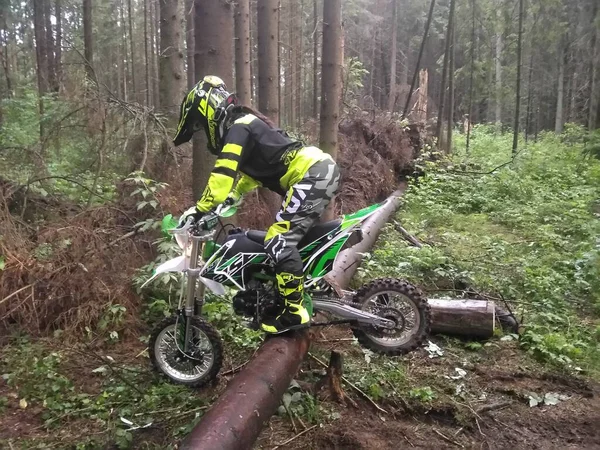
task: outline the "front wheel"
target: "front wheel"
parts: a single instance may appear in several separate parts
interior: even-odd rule
[[[359,325],[351,329],[361,345],[375,352],[391,356],[406,354],[420,346],[429,334],[431,326],[431,314],[430,307],[425,297],[418,288],[402,280],[386,278],[374,280],[362,286],[355,295],[353,302],[360,309],[393,321],[397,324],[393,329],[385,329],[367,325]]]
[[[175,383],[196,387],[200,387],[215,379],[221,368],[223,351],[221,339],[215,328],[203,319],[198,317],[171,316],[165,319],[154,329],[149,342],[149,353],[150,359],[155,368]],[[190,321],[190,328],[187,353],[184,351],[185,331],[186,320]]]

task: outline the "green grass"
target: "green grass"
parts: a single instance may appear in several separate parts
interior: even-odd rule
[[[511,135],[496,136],[488,127],[475,127],[470,154],[466,154],[463,135],[457,135],[457,148],[451,158],[432,163],[422,162],[427,175],[411,183],[396,219],[427,245],[422,249],[410,248],[390,226],[361,272],[364,277],[391,275],[408,279],[432,292],[438,289],[463,289],[468,286],[495,297],[505,297],[525,320],[520,340],[522,348],[541,361],[567,369],[587,372],[597,379],[600,375],[600,344],[598,327],[600,312],[600,231],[599,211],[600,185],[600,162],[584,154],[584,131],[569,126],[564,137],[544,133],[537,143],[521,144],[522,149],[513,162],[490,174],[484,174],[511,159]]]

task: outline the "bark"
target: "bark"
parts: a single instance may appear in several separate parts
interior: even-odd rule
[[[92,0],[83,0],[83,21],[84,43],[84,52],[86,72],[88,79],[95,81],[95,74],[93,66],[94,63],[93,58],[93,46],[92,11],[93,5]]]
[[[313,68],[312,66],[313,74],[313,82],[312,113],[313,119],[318,119],[318,46],[319,42],[318,23],[318,4],[317,0],[313,0]]]
[[[55,54],[55,61],[56,81],[57,91],[60,91],[60,88],[62,80],[62,13],[62,5],[61,0],[55,0],[56,29]]]
[[[560,134],[563,132],[564,126],[563,112],[564,112],[564,78],[565,66],[564,49],[564,45],[562,42],[559,47],[558,56],[558,69],[557,92],[557,98],[555,120],[555,133]]]
[[[182,0],[160,0],[160,54],[159,75],[160,85],[159,100],[160,108],[173,122],[177,120],[179,112],[178,108],[183,97],[186,83],[183,73],[184,67],[184,60],[181,31],[183,31]]]
[[[428,38],[430,26],[432,21],[435,4],[436,0],[431,0],[429,12],[427,22],[425,28],[423,37],[415,69],[406,101],[403,112],[402,116],[407,118],[408,111],[413,93],[415,88],[417,76],[420,70],[421,63]],[[408,74],[408,69],[406,66],[404,74]],[[408,57],[405,58],[405,63],[408,64]],[[405,83],[404,79],[401,83]],[[420,84],[420,85],[422,89],[422,84]],[[425,121],[427,116],[425,115]]]
[[[44,8],[44,22],[46,37],[47,53],[48,75],[48,87],[53,92],[58,92],[58,88],[56,76],[55,55],[55,47],[53,34],[51,20],[51,7],[50,0],[43,0]]]
[[[9,10],[8,5],[0,5],[0,29],[2,32],[0,35],[0,50],[1,54],[0,57],[4,73],[6,88],[5,97],[12,97],[12,84],[11,68],[9,50],[9,39],[8,35],[9,33],[7,17]]]
[[[521,87],[522,57],[523,24],[524,14],[524,0],[519,0],[519,27],[518,34],[517,57],[517,75],[516,98],[516,104],[514,121],[513,140],[513,144],[512,149],[513,155],[516,155],[518,148],[518,140],[520,128],[520,117],[521,95]]]
[[[304,0],[300,0],[300,6],[297,16],[296,14],[295,26],[297,39],[295,43],[295,58],[296,60],[295,65],[297,69],[295,73],[295,82],[296,90],[294,94],[296,99],[296,109],[295,113],[296,121],[295,125],[298,126],[303,122],[303,96],[304,90],[302,89],[303,79],[303,70],[302,57],[304,53],[303,25],[304,21]]]
[[[427,119],[428,105],[428,73],[427,69],[422,69],[419,74],[419,89],[417,95],[417,100],[415,108],[415,120],[418,122],[425,123]]]
[[[451,153],[452,151],[454,120],[455,96],[455,89],[454,85],[455,77],[455,20],[454,16],[455,0],[453,0],[451,4],[451,14],[452,18],[450,35],[451,35],[449,62],[449,100],[448,109],[447,136],[446,149],[447,153]]]
[[[186,0],[185,10],[186,24],[186,46],[187,54],[186,59],[187,87],[189,91],[196,85],[196,80],[194,66],[195,39],[194,34],[194,0]]]
[[[151,73],[151,80],[153,85],[154,103],[156,105],[160,105],[159,66],[158,58],[159,46],[158,30],[160,29],[160,20],[159,7],[157,3],[160,0],[150,0],[150,25],[151,43],[152,51],[150,51],[152,72]],[[180,49],[182,44],[180,41],[179,45]]]
[[[342,39],[341,4],[341,0],[329,0],[324,3],[323,14],[323,37],[321,105],[320,148],[337,158],[339,108],[342,89],[342,63],[341,59]]]
[[[48,71],[47,50],[47,46],[44,22],[44,5],[43,0],[33,0],[33,15],[35,42],[37,69],[37,73],[38,89],[40,97],[44,95],[48,92]],[[84,0],[84,7],[85,3],[91,0]]]
[[[297,50],[296,44],[297,40],[295,23],[297,19],[296,17],[298,14],[295,1],[289,3],[289,13],[288,33],[289,39],[287,72],[286,77],[286,85],[290,84],[288,90],[287,88],[288,112],[287,110],[288,125],[294,127],[296,123],[296,91],[297,87],[296,82],[296,73],[298,69],[296,56]]]
[[[445,107],[446,93],[446,86],[448,75],[448,67],[450,51],[451,35],[451,31],[453,19],[453,8],[456,0],[451,0],[446,37],[445,49],[440,93],[439,108],[436,131],[436,136],[438,140],[438,148],[443,148],[442,126]]]
[[[149,56],[148,41],[149,37],[148,32],[148,14],[149,16],[148,7],[148,0],[143,0],[144,30],[144,46],[145,78],[145,82],[146,94],[145,99],[147,107],[151,105],[151,94],[152,88],[150,82],[150,65]]]
[[[465,335],[473,337],[489,338],[493,336],[495,325],[495,306],[494,302],[482,300],[435,299],[428,299],[434,316],[434,320],[432,324],[432,333],[439,333],[453,335]]]
[[[497,131],[500,131],[502,124],[502,63],[503,43],[503,39],[501,23],[503,0],[499,0],[496,11],[496,18],[497,22],[496,27],[495,64],[495,88],[496,92],[495,101],[495,120]]]
[[[532,115],[532,103],[533,99],[534,89],[532,82],[534,67],[534,53],[533,49],[531,50],[528,83],[528,95],[526,116],[525,135],[525,142],[528,142],[530,132]]]
[[[274,121],[278,123],[279,113],[279,100],[278,96],[279,82],[278,53],[278,0],[258,0],[257,5],[258,13],[257,17],[258,37],[258,76],[259,80],[258,105],[260,111]]]
[[[598,67],[600,64],[600,58],[597,46],[598,46],[598,28],[596,24],[599,6],[597,1],[593,2],[592,21],[591,20],[592,28],[591,53],[590,64],[590,106],[588,116],[588,127],[590,131],[598,127],[598,119],[600,116],[599,110],[600,106],[600,93],[598,93],[598,79]]]
[[[206,75],[218,75],[229,86],[233,86],[233,16],[231,4],[218,0],[196,0],[194,4],[195,54],[195,75],[199,80]],[[194,198],[198,199],[201,195],[211,170],[214,164],[214,158],[206,149],[205,136],[203,132],[198,132],[195,137],[193,145],[192,186]]]
[[[396,98],[396,78],[397,46],[397,30],[398,26],[397,21],[397,0],[391,0],[392,4],[392,26],[391,39],[390,62],[390,82],[388,102],[388,111],[393,112],[395,108]]]
[[[127,42],[126,29],[124,25],[120,27],[122,31],[121,38],[121,50],[120,61],[122,73],[122,97],[126,103],[128,100],[128,61],[129,59],[127,53]],[[120,23],[123,24],[125,23],[124,16],[125,18],[124,7],[124,0],[120,0]]]
[[[133,24],[132,13],[132,0],[127,0],[128,18],[129,34],[130,56],[130,67],[131,71],[130,73],[130,77],[132,81],[132,94],[135,99],[136,93],[137,95],[136,75],[134,52]],[[83,0],[88,1],[90,0]]]
[[[469,153],[470,147],[470,141],[473,118],[473,108],[474,86],[475,57],[476,28],[476,9],[475,0],[471,0],[472,26],[471,32],[470,55],[470,68],[469,89],[468,122],[466,141],[466,152]]]
[[[250,7],[249,0],[236,0],[234,16],[235,24],[235,57],[236,91],[239,101],[243,104],[248,105],[252,105],[251,84],[251,76],[250,37]]]

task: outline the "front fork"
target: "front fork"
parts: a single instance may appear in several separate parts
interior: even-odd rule
[[[187,273],[187,280],[185,304],[183,312],[185,317],[185,329],[184,352],[188,354],[189,348],[190,337],[191,331],[191,320],[188,320],[195,315],[200,315],[204,301],[205,289],[204,284],[198,283],[199,271],[199,252],[202,247],[201,243],[204,239],[196,237],[192,237],[192,243],[190,257],[190,264]]]

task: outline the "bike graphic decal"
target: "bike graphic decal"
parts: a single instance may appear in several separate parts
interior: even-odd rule
[[[240,253],[224,261],[225,256],[235,243],[235,238],[222,245],[218,252],[213,255],[206,264],[200,275],[213,280],[222,284],[228,281],[236,287],[245,291],[245,268],[252,264],[259,264],[263,262],[267,259],[267,255],[259,253]]]

